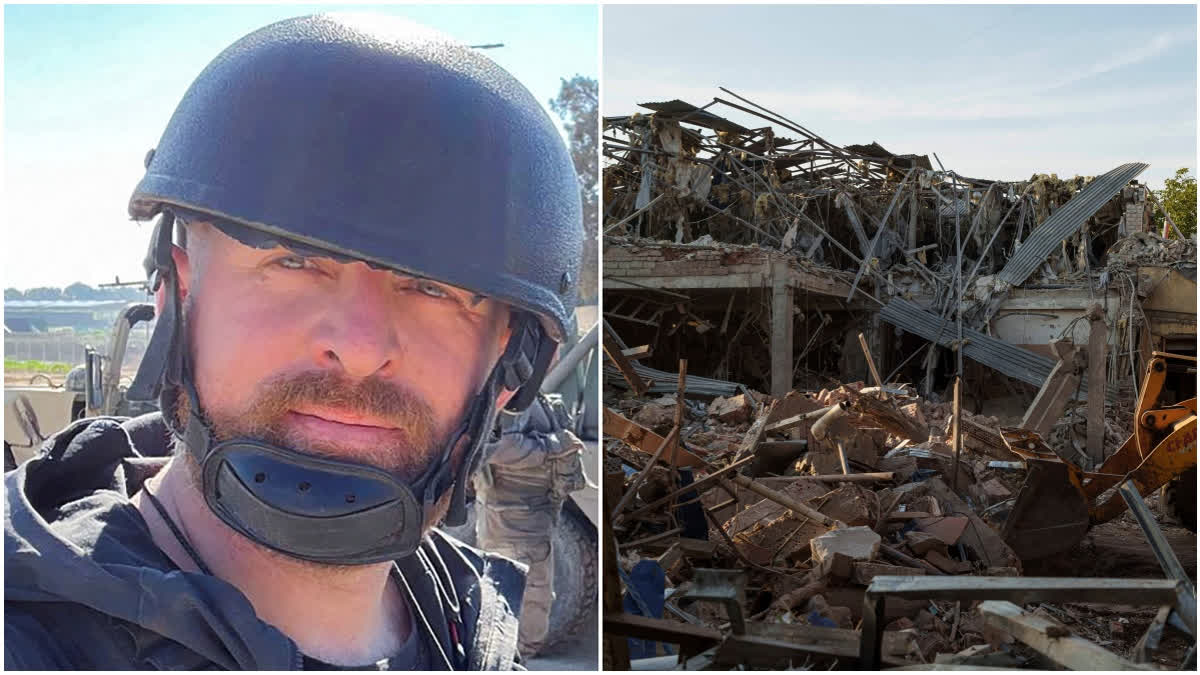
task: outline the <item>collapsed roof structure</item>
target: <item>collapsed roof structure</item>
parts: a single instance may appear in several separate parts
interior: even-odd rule
[[[1040,175],[1012,182],[963,177],[923,155],[895,155],[876,143],[838,147],[800,125],[732,93],[701,108],[679,100],[642,104],[649,112],[605,119],[603,181],[606,319],[629,342],[652,344],[657,357],[644,362],[669,368],[677,358],[690,358],[695,373],[784,395],[798,382],[835,374],[838,380],[866,379],[866,366],[852,337],[863,330],[883,370],[920,385],[925,396],[945,388],[954,370],[948,348],[961,343],[966,358],[1006,377],[991,380],[1040,386],[1055,364],[1049,342],[1061,336],[1085,343],[1088,327],[1076,321],[1093,303],[1103,306],[1109,330],[1106,382],[1115,392],[1133,392],[1140,365],[1155,348],[1195,355],[1195,240],[1165,239],[1149,231],[1154,195],[1134,179],[1149,165],[1129,162],[1095,178]],[[763,119],[769,125],[751,129],[712,113],[717,104]],[[970,391],[968,397],[988,398],[984,391]],[[797,137],[776,136],[776,126]]]

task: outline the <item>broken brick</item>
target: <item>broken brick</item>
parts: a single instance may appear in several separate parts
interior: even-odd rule
[[[868,527],[860,526],[833,530],[814,538],[810,542],[813,559],[817,564],[836,553],[841,553],[856,561],[868,561],[873,560],[877,557],[882,538]]]

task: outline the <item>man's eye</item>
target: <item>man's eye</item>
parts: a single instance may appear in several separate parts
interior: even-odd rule
[[[299,256],[289,256],[276,260],[276,264],[287,269],[291,269],[298,270],[303,269],[309,266],[309,262],[306,258]]]
[[[440,298],[447,298],[451,296],[442,286],[436,283],[424,280],[417,280],[417,287],[419,291],[431,297]]]

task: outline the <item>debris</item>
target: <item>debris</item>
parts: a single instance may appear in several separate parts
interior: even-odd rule
[[[811,540],[813,560],[820,565],[823,560],[831,557],[836,553],[842,554],[851,560],[858,561],[871,561],[877,557],[881,540],[880,536],[867,527],[851,527],[831,531]]]
[[[924,569],[885,564],[868,562],[854,562],[851,579],[855,584],[868,585],[875,576],[884,575],[925,575]]]
[[[940,516],[942,517],[921,518],[916,521],[918,527],[923,531],[935,537],[946,545],[954,545],[959,541],[968,524],[968,518],[960,516]]]
[[[915,530],[908,532],[905,536],[905,543],[914,554],[919,556],[923,556],[928,552],[932,550],[937,550],[948,556],[947,544],[941,539],[931,534]]]
[[[1161,348],[1195,343],[1195,238],[1164,238],[1147,231],[1153,197],[1136,179],[1146,165],[1125,164],[1095,177],[1038,174],[1016,181],[965,178],[923,154],[895,154],[876,144],[838,146],[752,101],[725,90],[704,107],[677,100],[642,104],[639,113],[604,119],[605,299],[605,488],[620,505],[612,537],[624,570],[650,558],[668,573],[664,624],[611,623],[638,638],[679,643],[682,668],[724,668],[1033,667],[1046,664],[1038,643],[1082,641],[1120,660],[1141,659],[1183,623],[1179,612],[1159,610],[1195,602],[1138,577],[1161,575],[1155,553],[1169,544],[1183,565],[1195,566],[1195,536],[1175,526],[1148,544],[1132,514],[1120,516],[1078,543],[1066,531],[1026,524],[1024,534],[1064,546],[1054,560],[1022,560],[1020,537],[1005,539],[1026,516],[1022,485],[1043,473],[1042,463],[1066,460],[1079,465],[1078,484],[1104,493],[1111,518],[1120,515],[1119,479],[1140,468],[1132,462],[1142,411],[1181,419],[1195,409],[1138,407],[1147,389],[1138,376]],[[745,573],[736,612],[688,600],[686,591],[701,568]],[[1040,639],[980,611],[979,601],[1009,601],[1042,626]],[[1113,613],[1074,617],[1081,602],[1147,602],[1152,609],[1125,624]],[[1040,455],[1009,447],[1007,433],[1022,424],[1042,432]],[[1170,392],[1191,392],[1194,362],[1167,374]],[[1090,514],[1082,508],[1064,514],[1084,533]],[[688,509],[703,509],[703,528],[688,523]],[[688,484],[674,474],[679,467],[693,471]],[[738,124],[721,115],[731,109],[743,114]],[[1165,614],[1156,634],[1153,613]]]
[[[746,395],[740,394],[728,398],[718,397],[708,406],[708,415],[725,424],[739,424],[749,420],[753,405]]]
[[[1073,670],[1106,671],[1139,669],[1136,665],[1086,640],[1072,635],[1067,628],[1044,618],[1034,616],[1010,602],[990,600],[982,603],[979,609],[986,622],[1010,633],[1022,642],[1032,647],[1059,665]]]

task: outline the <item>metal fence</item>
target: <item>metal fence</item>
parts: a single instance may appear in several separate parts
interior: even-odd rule
[[[83,364],[85,356],[85,347],[89,345],[105,356],[111,352],[111,335],[81,335],[70,333],[57,333],[53,334],[29,334],[5,335],[3,352],[5,360],[33,360],[54,363],[65,363],[73,366]],[[127,369],[139,363],[147,345],[149,333],[141,325],[133,330],[128,339],[123,369]]]

